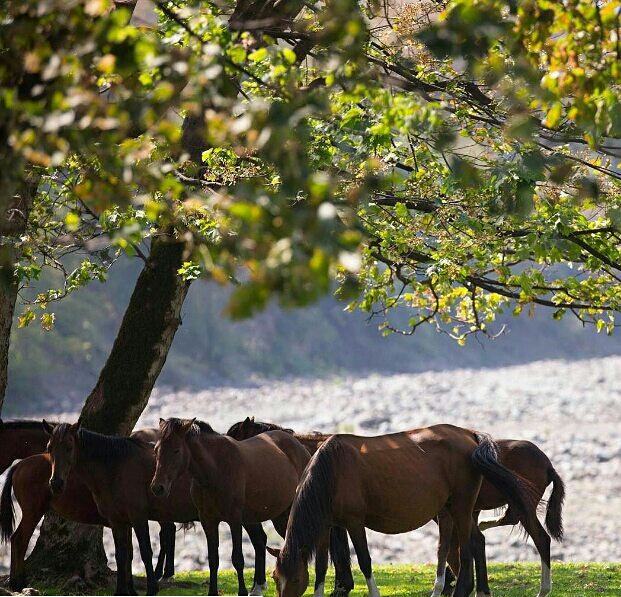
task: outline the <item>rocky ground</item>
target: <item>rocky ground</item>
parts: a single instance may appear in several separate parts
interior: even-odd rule
[[[564,510],[565,542],[552,544],[553,559],[577,561],[618,561],[621,547],[621,356],[579,361],[543,361],[512,367],[415,374],[260,382],[209,388],[198,393],[174,392],[163,389],[155,392],[139,426],[155,426],[159,417],[201,417],[223,432],[233,423],[250,415],[260,420],[273,421],[300,431],[353,432],[369,435],[445,422],[487,431],[499,438],[520,438],[532,440],[547,453],[566,483],[567,497]],[[369,533],[371,555],[375,562],[425,562],[434,560],[437,536],[435,525],[431,524],[405,535],[389,536]],[[493,560],[508,561],[537,559],[532,542],[526,542],[519,531],[504,528],[487,530],[488,556]],[[197,529],[177,534],[177,569],[207,569],[206,547],[203,532]],[[221,525],[221,566],[230,568],[230,545],[227,528]],[[57,419],[75,420],[75,413],[41,413]],[[8,565],[8,551],[3,548],[0,557],[4,568]],[[252,564],[252,551],[248,543],[246,547],[247,566]],[[271,544],[281,543],[270,525]],[[108,551],[112,559],[111,536],[107,534]]]

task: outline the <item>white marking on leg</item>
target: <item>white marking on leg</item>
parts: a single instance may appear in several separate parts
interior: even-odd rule
[[[375,580],[373,574],[371,574],[371,576],[367,578],[366,579],[367,584],[369,593],[369,597],[380,597],[379,589],[378,588]]]
[[[551,571],[548,565],[542,561],[541,566],[541,584],[539,593],[537,597],[546,597],[550,593],[552,588]]]
[[[445,581],[445,574],[446,568],[444,565],[442,572],[437,574],[434,585],[433,590],[431,597],[440,597],[441,594],[444,587]]]
[[[321,582],[317,587],[314,592],[314,593],[313,597],[324,597],[324,594],[325,582]]]
[[[263,584],[254,584],[252,589],[249,594],[249,595],[254,596],[262,596],[263,592],[267,590],[267,582]]]

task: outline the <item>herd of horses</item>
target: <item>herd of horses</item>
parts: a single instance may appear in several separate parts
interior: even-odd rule
[[[11,546],[10,587],[18,591],[26,585],[24,561],[28,545],[39,521],[49,509],[74,522],[111,527],[117,567],[116,594],[134,596],[131,530],[136,535],[147,578],[147,594],[157,594],[159,579],[174,575],[175,523],[200,522],[207,538],[210,595],[218,595],[219,523],[229,524],[232,540],[232,562],[237,574],[239,595],[248,595],[243,574],[242,527],[248,535],[255,551],[254,577],[250,595],[261,595],[266,588],[266,551],[277,558],[273,574],[278,597],[300,597],[309,586],[308,562],[315,560],[315,597],[323,597],[329,557],[335,566],[334,595],[346,597],[354,586],[350,560],[349,537],[371,597],[379,597],[366,538],[366,528],[389,534],[407,532],[435,519],[439,530],[437,569],[432,597],[443,594],[464,597],[473,592],[475,568],[477,597],[490,596],[483,530],[492,526],[521,524],[536,546],[541,560],[540,597],[551,592],[550,537],[562,541],[563,482],[547,456],[530,441],[493,440],[489,435],[446,424],[371,437],[342,434],[301,434],[249,418],[232,426],[224,436],[196,419],[160,419],[159,428],[137,431],[128,438],[102,435],[73,424],[30,421],[0,422],[0,473],[10,467],[0,499],[0,534]],[[285,542],[281,550],[268,547],[262,523],[270,520]],[[160,553],[154,569],[148,520],[160,522]],[[496,509],[508,504],[504,516],[478,524],[480,510]],[[545,519],[546,531],[537,518],[537,508],[551,483]],[[21,519],[16,529],[12,494],[21,508]]]

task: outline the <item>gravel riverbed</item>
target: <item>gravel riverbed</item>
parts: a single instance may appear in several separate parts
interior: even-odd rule
[[[530,439],[546,452],[566,484],[567,496],[564,508],[565,541],[552,544],[552,559],[572,561],[617,561],[621,554],[621,356],[578,361],[541,361],[519,366],[490,369],[466,369],[416,374],[355,376],[248,383],[214,387],[198,392],[172,391],[166,388],[156,389],[138,426],[156,426],[159,417],[198,417],[211,423],[214,428],[224,433],[231,424],[248,416],[278,423],[298,431],[349,432],[371,435],[444,422],[487,431],[497,438]],[[435,560],[437,529],[432,522],[419,530],[402,535],[387,536],[369,532],[370,551],[374,562],[430,562]],[[503,528],[486,531],[489,558],[498,561],[537,560],[537,555],[530,539],[527,543],[518,529]],[[207,569],[205,538],[198,524],[194,530],[177,533],[177,569]],[[227,526],[221,525],[220,566],[230,567],[230,543]],[[59,420],[75,421],[76,413],[40,413]],[[0,549],[0,565],[6,569],[10,560],[7,548]],[[253,552],[248,540],[245,545],[246,566],[252,566]],[[273,545],[282,543],[269,523],[268,536]],[[112,564],[113,554],[111,534],[106,532],[106,546]],[[142,568],[135,548],[134,564],[137,571]],[[154,525],[152,535],[155,553],[157,533]]]

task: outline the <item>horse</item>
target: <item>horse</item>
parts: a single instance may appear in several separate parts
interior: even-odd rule
[[[330,532],[330,555],[335,567],[335,584],[332,597],[347,597],[354,587],[354,582],[351,567],[350,555],[346,531],[338,527],[333,527]],[[240,441],[245,440],[267,431],[281,430],[291,434],[304,445],[312,456],[321,445],[330,435],[314,432],[302,434],[296,433],[291,428],[283,428],[276,424],[255,421],[254,417],[248,417],[243,421],[237,422],[230,427],[226,434]],[[323,587],[316,582],[315,591],[316,597],[323,593]]]
[[[546,454],[531,442],[523,440],[500,439],[496,440],[499,450],[499,459],[502,464],[530,483],[539,503],[548,485],[553,484],[553,489],[548,501],[545,521],[547,534],[536,518],[526,531],[532,537],[541,559],[541,581],[539,597],[546,595],[551,591],[550,558],[550,536],[558,541],[562,541],[563,532],[562,517],[562,508],[565,492],[563,481],[554,468]],[[310,449],[314,446],[319,446],[330,436],[326,434],[297,434],[291,429],[282,428],[275,424],[255,421],[254,417],[248,417],[243,421],[235,423],[227,433],[239,439],[250,437],[268,430],[279,429],[292,433]],[[477,591],[477,595],[490,595],[486,561],[484,536],[475,533],[471,545],[475,562]],[[484,479],[474,508],[474,520],[477,525],[481,510],[496,509],[507,505],[507,499],[488,480]],[[478,526],[482,530],[498,526],[519,524],[520,518],[510,506],[503,515],[496,519],[482,521]],[[455,577],[447,567],[442,595],[450,595]],[[442,553],[446,546],[440,546],[438,550]]]
[[[51,466],[49,485],[53,494],[61,494],[66,491],[73,476],[88,488],[96,505],[98,513],[111,527],[114,540],[117,569],[116,594],[127,595],[130,588],[128,573],[128,558],[131,552],[130,530],[134,529],[147,576],[147,594],[157,594],[158,582],[153,569],[148,520],[188,523],[196,519],[197,512],[189,496],[190,478],[182,475],[174,491],[165,499],[155,497],[149,490],[149,484],[155,468],[154,445],[137,438],[128,438],[102,435],[79,427],[79,423],[71,425],[64,423],[54,427],[44,426],[50,435],[48,447]]]
[[[327,439],[315,453],[305,471],[292,506],[282,550],[268,549],[277,559],[274,574],[279,597],[300,597],[308,585],[308,561],[315,554],[322,557],[328,531],[331,526],[343,526],[350,536],[371,597],[379,597],[379,591],[372,572],[371,560],[367,545],[365,527],[382,533],[395,534],[416,529],[446,510],[452,519],[458,544],[457,561],[450,562],[452,567],[459,570],[454,596],[461,597],[469,595],[474,587],[473,569],[470,548],[473,511],[483,476],[506,496],[510,504],[524,521],[536,516],[536,506],[527,483],[498,462],[496,445],[489,435],[449,425],[438,425],[430,427],[373,437],[338,434]],[[444,585],[444,564],[438,568],[434,594]],[[446,533],[441,525],[441,546],[448,555]]]
[[[207,538],[210,575],[208,595],[217,595],[217,579],[219,562],[218,545],[218,524],[223,521],[229,525],[233,544],[232,562],[237,574],[239,595],[248,595],[243,576],[244,562],[241,539],[242,524],[257,525],[271,519],[278,533],[284,536],[290,507],[301,475],[310,457],[309,453],[291,434],[281,431],[273,431],[241,442],[216,432],[207,423],[190,419],[167,419],[160,419],[160,439],[155,447],[156,467],[151,486],[152,492],[159,496],[167,496],[178,484],[178,478],[186,472],[192,477],[191,495]],[[263,568],[265,555],[265,546],[263,546]]]
[[[58,496],[53,496],[48,483],[51,473],[50,455],[38,453],[37,449],[45,450],[49,437],[40,421],[11,421],[0,424],[0,442],[2,455],[10,454],[10,462],[16,459],[22,459],[12,467],[7,476],[0,500],[0,534],[4,543],[11,542],[11,561],[9,584],[13,590],[21,590],[26,584],[24,561],[29,542],[39,522],[47,511],[52,510],[65,519],[84,524],[106,525],[106,521],[99,515],[92,497],[86,486],[72,477],[66,492]],[[156,577],[165,579],[174,576],[174,558],[175,530],[174,523],[160,523],[160,551],[155,571]],[[157,437],[158,429],[144,429],[135,432],[131,435],[151,442]],[[13,490],[22,513],[20,523],[14,533],[15,520],[11,494]],[[133,582],[130,571],[129,581]]]
[[[16,460],[20,460],[33,455],[45,452],[48,439],[42,428],[40,419],[36,421],[30,420],[22,420],[4,421],[0,418],[0,474],[3,474],[11,465]]]
[[[484,479],[474,509],[474,519],[481,531],[500,526],[512,526],[521,522],[528,535],[532,538],[540,556],[541,564],[541,582],[538,597],[543,597],[551,592],[550,545],[552,538],[560,542],[563,538],[562,507],[565,495],[565,488],[562,479],[553,466],[548,456],[532,442],[524,440],[501,439],[497,441],[500,462],[515,473],[528,481],[533,489],[535,501],[540,502],[547,487],[552,483],[552,491],[548,499],[545,520],[546,531],[536,517],[529,522],[521,520],[519,515],[510,505],[501,517],[477,522],[481,511],[500,508],[507,504],[506,498],[491,484]],[[482,534],[478,546],[474,551],[477,576],[477,595],[490,595],[486,565],[485,542]],[[452,575],[448,569],[443,594],[450,595]]]

